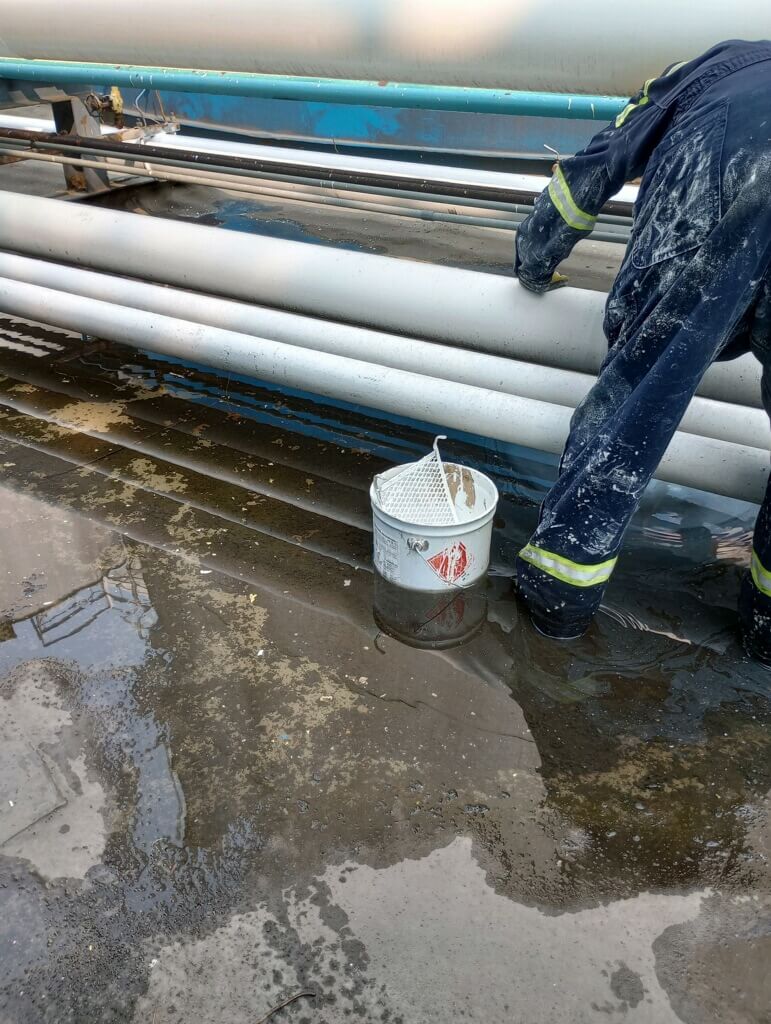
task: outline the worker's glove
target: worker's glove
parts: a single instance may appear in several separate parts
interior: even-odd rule
[[[568,282],[568,277],[555,272],[550,278],[538,280],[525,271],[517,242],[517,238],[515,235],[514,246],[514,274],[519,280],[523,287],[534,293],[539,294],[561,287]]]
[[[566,276],[555,272],[550,280],[545,285],[540,282],[536,283],[524,277],[515,270],[515,274],[523,287],[535,294],[542,294],[553,291],[566,285],[570,279]]]

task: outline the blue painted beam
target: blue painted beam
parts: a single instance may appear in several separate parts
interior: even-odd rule
[[[623,109],[628,100],[617,97],[528,92],[498,89],[471,88],[402,83],[310,78],[201,70],[0,58],[0,78],[45,82],[62,87],[89,82],[106,87],[116,86],[153,90],[170,90],[261,98],[392,107],[609,121]]]
[[[583,148],[597,131],[597,123],[590,121],[448,111],[414,110],[386,107],[259,99],[198,93],[158,92],[161,103],[148,91],[123,88],[122,93],[127,112],[161,117],[164,112],[172,114],[183,124],[210,131],[239,133],[285,141],[357,146],[428,151],[487,157],[539,158],[553,162],[553,156],[544,146],[568,156]]]

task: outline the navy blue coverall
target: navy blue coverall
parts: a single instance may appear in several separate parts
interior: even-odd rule
[[[671,68],[644,86],[621,114],[580,153],[559,163],[551,182],[518,232],[514,269],[523,286],[538,292],[549,289],[556,267],[592,228],[604,204],[628,181],[642,176],[631,241],[607,303],[604,326],[609,349],[596,384],[574,415],[556,483],[543,503],[536,532],[517,558],[517,584],[537,627],[550,636],[569,639],[584,632],[597,610],[617,560],[625,530],[705,371],[716,360],[754,351],[763,363],[763,402],[771,410],[771,42],[731,41],[718,45],[699,58]],[[757,521],[751,570],[743,584],[740,611],[745,640],[760,657],[771,657],[771,486]]]

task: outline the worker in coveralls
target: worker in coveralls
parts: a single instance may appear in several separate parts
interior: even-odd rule
[[[560,281],[554,269],[592,229],[603,206],[626,182],[642,176],[631,241],[607,303],[604,326],[609,348],[596,384],[574,414],[557,481],[541,507],[538,528],[517,558],[518,587],[538,630],[553,638],[572,639],[584,633],[599,607],[632,516],[706,370],[715,360],[733,358],[752,350],[763,363],[763,401],[771,416],[771,41],[722,43],[695,60],[671,66],[660,78],[649,80],[621,113],[578,154],[557,164],[553,179],[518,232],[514,270],[524,288],[546,293]],[[771,661],[771,485],[756,523],[751,569],[741,585],[740,617],[745,647],[764,661]]]

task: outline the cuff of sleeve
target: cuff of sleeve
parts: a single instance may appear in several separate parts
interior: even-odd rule
[[[541,280],[536,280],[526,275],[524,275],[519,271],[515,271],[515,275],[522,285],[528,290],[534,293],[539,294],[545,293],[550,287],[551,283],[551,279]]]
[[[532,292],[540,294],[548,290],[551,284],[551,274],[544,278],[537,278],[532,275],[524,268],[519,246],[517,242],[517,237],[515,234],[514,245],[514,275],[526,289]]]

